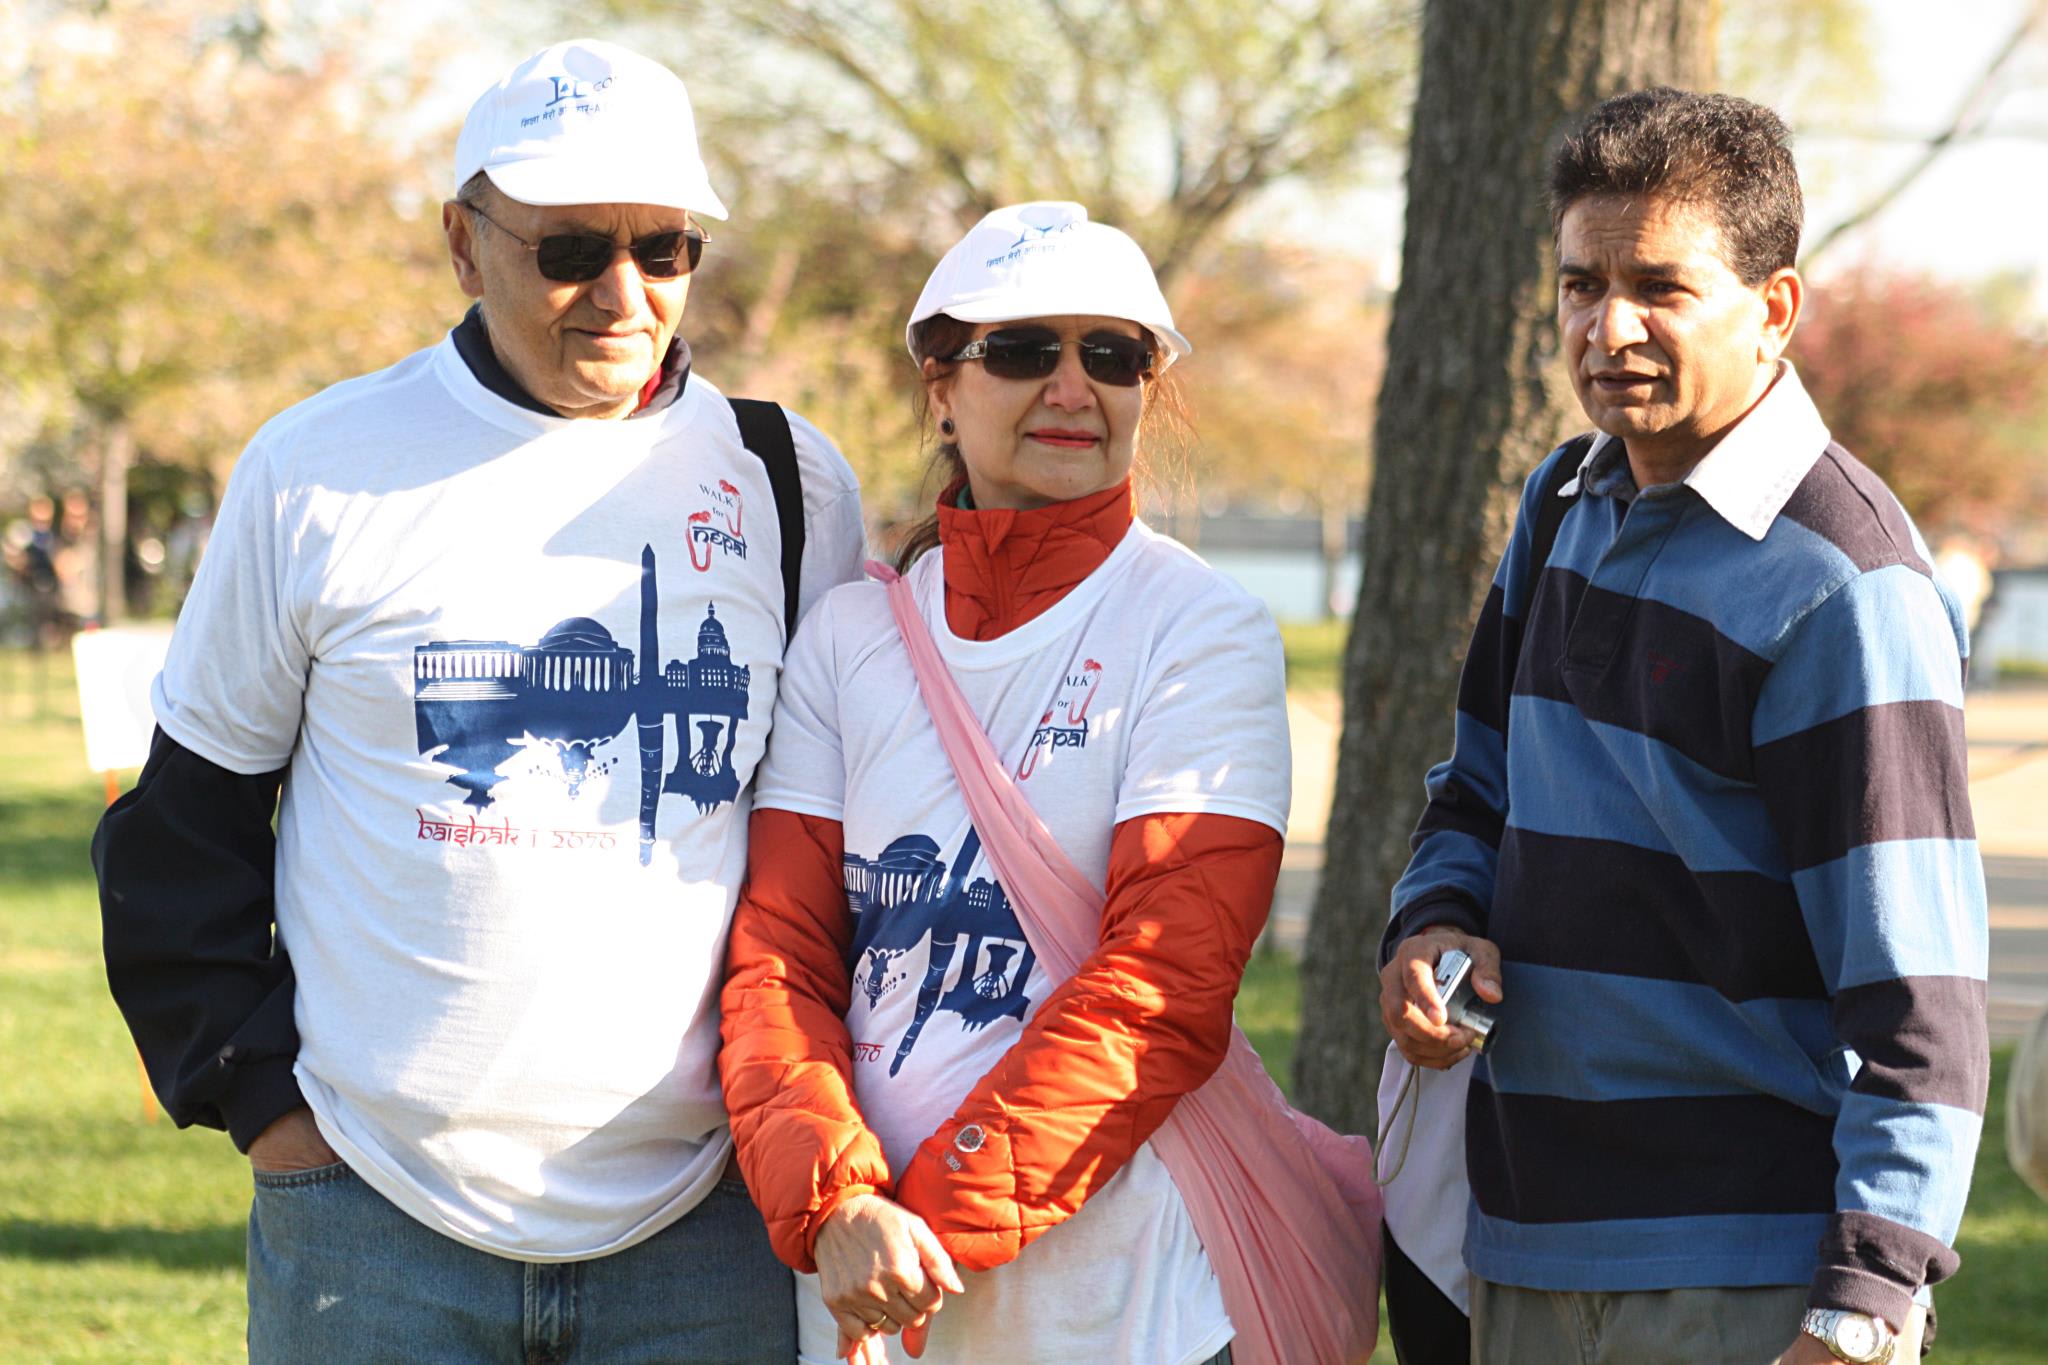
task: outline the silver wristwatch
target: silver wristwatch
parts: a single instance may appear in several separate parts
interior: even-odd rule
[[[1885,1365],[1893,1359],[1896,1337],[1884,1319],[1845,1310],[1808,1309],[1801,1322],[1802,1332],[1819,1340],[1840,1360],[1857,1365]]]

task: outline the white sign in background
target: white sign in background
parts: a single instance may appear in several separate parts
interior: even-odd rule
[[[90,630],[77,633],[72,641],[88,766],[98,772],[140,768],[146,760],[155,723],[150,701],[151,684],[164,665],[172,629],[166,624]]]

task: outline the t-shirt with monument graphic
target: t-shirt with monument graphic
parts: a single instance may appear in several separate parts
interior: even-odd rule
[[[177,743],[237,773],[288,769],[278,823],[277,932],[297,974],[298,1080],[328,1142],[368,1183],[427,1225],[489,1252],[541,1262],[597,1256],[632,1244],[682,1216],[717,1179],[728,1145],[717,1076],[717,992],[727,924],[745,869],[748,785],[763,752],[780,680],[785,631],[779,520],[764,464],[744,447],[729,403],[693,374],[671,406],[629,421],[568,420],[527,410],[488,390],[446,340],[384,371],[338,385],[266,423],[239,462],[154,699],[159,725]],[[842,457],[814,427],[792,416],[806,523],[801,607],[858,574],[862,542],[857,486]]]
[[[771,750],[757,781],[756,804],[842,822],[844,892],[853,930],[848,962],[854,1096],[897,1172],[1013,1045],[1052,990],[964,803],[879,584],[835,590],[804,623],[790,652]],[[1278,638],[1263,605],[1176,543],[1135,521],[1105,561],[1048,610],[990,641],[954,634],[944,611],[943,549],[926,554],[905,575],[947,666],[1021,790],[1075,866],[1102,886],[1116,825],[1139,816],[1196,811],[1256,821],[1284,833],[1290,794],[1290,756]],[[1209,1360],[1232,1338],[1219,1287],[1170,1175],[1147,1143],[1071,1217],[996,1270],[965,1276],[968,1290],[933,1317],[928,1359],[963,1359],[964,1342],[1011,1342],[1016,1362]],[[821,1365],[833,1360],[837,1331],[811,1276],[799,1276],[799,1359]],[[892,1361],[905,1360],[894,1338],[885,1343]]]

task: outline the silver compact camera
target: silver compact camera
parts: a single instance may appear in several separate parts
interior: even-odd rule
[[[1436,967],[1435,988],[1445,1007],[1448,1024],[1469,1028],[1476,1034],[1475,1049],[1484,1053],[1491,1045],[1496,1022],[1489,1005],[1477,997],[1472,979],[1473,963],[1468,954],[1452,948],[1443,954]]]

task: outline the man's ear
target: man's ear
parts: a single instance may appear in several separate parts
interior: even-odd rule
[[[458,201],[450,200],[443,203],[443,227],[448,246],[450,261],[459,286],[467,297],[479,300],[483,294],[482,274],[478,258],[479,239],[473,218]]]
[[[1794,267],[1784,267],[1773,273],[1762,285],[1761,292],[1766,311],[1758,347],[1758,363],[1773,364],[1783,355],[1797,326],[1803,307],[1803,281]]]

